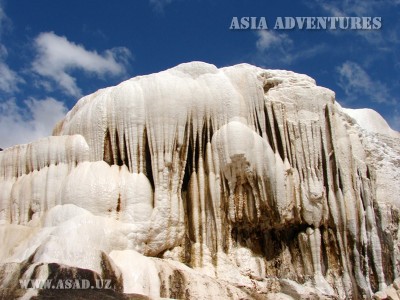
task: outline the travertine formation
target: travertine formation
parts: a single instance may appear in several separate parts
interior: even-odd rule
[[[400,269],[399,237],[400,177],[400,133],[391,130],[380,116],[369,110],[345,110],[336,102],[333,91],[317,86],[310,77],[287,71],[267,70],[244,64],[220,69],[206,63],[192,62],[155,74],[137,77],[82,98],[56,127],[53,136],[25,145],[15,146],[0,152],[0,284],[2,296],[29,295],[39,292],[21,289],[19,280],[68,278],[111,279],[115,291],[159,297],[199,299],[362,299],[390,292]]]

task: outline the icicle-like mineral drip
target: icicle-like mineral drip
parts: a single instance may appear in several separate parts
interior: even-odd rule
[[[97,239],[92,242],[107,255],[113,250],[123,251],[112,255],[121,264],[124,249],[137,251],[150,256],[169,255],[210,275],[229,280],[250,276],[260,281],[281,276],[300,281],[311,279],[311,284],[322,294],[330,296],[336,293],[346,297],[370,297],[375,290],[384,289],[389,278],[398,273],[398,258],[388,258],[381,237],[388,233],[381,228],[375,179],[357,129],[352,124],[335,101],[333,92],[315,85],[315,81],[307,76],[285,71],[265,70],[245,64],[221,69],[205,63],[192,62],[152,75],[137,77],[82,98],[53,131],[55,136],[0,151],[0,223],[39,226],[41,220],[60,214],[60,220],[74,214],[85,232],[98,234],[97,224],[108,224],[119,233],[109,241]],[[64,262],[73,262],[77,257],[76,250],[66,247],[64,259],[59,249],[63,242],[56,232],[52,239],[41,246],[35,259],[42,261],[47,257],[46,248],[58,252],[52,256]],[[20,253],[12,248],[18,257],[25,259],[28,252]],[[226,271],[235,267],[239,270],[237,275]],[[389,261],[394,272],[384,270]],[[83,216],[90,216],[91,221],[85,224]],[[88,238],[83,244],[89,252]],[[133,287],[132,277],[126,281]],[[93,254],[91,263],[98,262]]]

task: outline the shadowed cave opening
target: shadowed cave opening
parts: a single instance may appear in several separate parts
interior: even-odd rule
[[[287,227],[278,229],[272,228],[268,229],[256,228],[251,228],[238,224],[233,227],[231,231],[231,236],[235,247],[244,247],[250,249],[254,255],[264,258],[266,263],[266,272],[267,276],[283,276],[301,283],[312,277],[312,270],[307,270],[306,265],[312,263],[311,253],[303,253],[300,244],[300,235],[306,235],[306,229],[314,227],[306,224],[293,224]],[[321,269],[324,276],[329,268],[340,268],[341,266],[339,251],[334,229],[325,227],[320,227],[321,237],[321,246],[320,250],[321,260]],[[288,263],[287,259],[291,260]]]
[[[284,160],[285,157],[284,152],[284,148],[281,135],[278,124],[277,119],[274,112],[273,113],[273,121],[276,139],[276,142],[277,144],[275,148],[279,149],[278,150],[278,152],[282,160]]]
[[[151,154],[149,144],[150,142],[148,136],[147,129],[145,128],[144,132],[144,136],[143,138],[145,146],[145,174],[148,179],[149,180],[153,190],[154,192],[155,187],[151,158]]]
[[[123,149],[120,148],[120,137],[117,131],[115,133],[115,148],[113,151],[113,145],[111,135],[108,127],[107,129],[104,138],[103,160],[109,164],[110,166],[113,165],[123,166],[124,165],[132,172],[132,167],[129,162],[129,157],[130,153],[128,151],[125,135],[123,137]],[[144,154],[140,152],[140,147],[138,151],[139,156],[144,156],[145,161],[144,162],[143,171],[150,183],[154,191],[155,186],[152,167],[151,156],[148,134],[146,129],[144,129],[143,136]],[[140,166],[140,161],[139,157],[136,157],[138,166]]]
[[[105,134],[104,139],[103,160],[109,164],[110,165],[116,165],[120,166],[125,165],[129,168],[130,168],[129,162],[127,154],[128,154],[126,142],[124,135],[122,138],[123,140],[123,149],[120,148],[120,139],[119,135],[117,131],[116,130],[114,134],[115,136],[115,148],[113,151],[113,145],[109,128],[107,128]],[[122,150],[123,152],[120,151]]]
[[[266,131],[269,145],[270,145],[274,153],[276,150],[272,132],[271,123],[268,116],[267,108],[264,106],[265,124]]]

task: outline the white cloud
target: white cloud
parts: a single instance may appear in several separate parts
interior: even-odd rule
[[[14,92],[18,90],[17,84],[23,81],[23,80],[19,78],[15,72],[8,67],[9,66],[0,60],[0,91],[7,92],[5,93],[10,93]]]
[[[162,12],[164,11],[164,7],[172,2],[174,0],[149,0],[150,3],[157,12]]]
[[[35,48],[37,55],[32,64],[33,71],[42,76],[48,79],[54,80],[66,94],[77,97],[81,96],[81,91],[77,84],[76,79],[71,73],[72,71],[79,70],[101,77],[105,75],[118,76],[124,75],[131,53],[127,48],[122,47],[110,49],[101,54],[94,51],[87,50],[82,46],[69,41],[65,36],[59,36],[52,32],[46,32],[40,34],[35,40]]]
[[[289,65],[295,61],[300,59],[304,60],[317,55],[327,50],[326,45],[320,44],[309,46],[295,48],[293,40],[285,33],[277,33],[276,31],[266,30],[260,30],[256,32],[257,38],[256,44],[257,52],[257,63],[275,64],[277,63],[285,65]]]
[[[289,46],[292,44],[292,40],[285,34],[281,33],[282,34],[279,34],[273,31],[263,30],[258,30],[257,33],[258,39],[256,43],[256,46],[259,51],[265,51],[272,48],[282,48],[285,46]]]
[[[384,8],[390,8],[399,5],[400,1],[396,0],[382,0],[378,1],[374,0],[352,1],[348,0],[342,1],[331,1],[328,3],[324,0],[315,0],[314,2],[321,8],[325,11],[333,16],[347,16],[351,15],[360,16],[366,16],[375,15],[377,9]]]
[[[10,23],[9,19],[6,14],[3,7],[3,2],[4,1],[0,0],[0,37],[4,29],[10,25]]]
[[[4,102],[0,102],[0,147],[4,149],[5,148],[16,144],[27,143],[42,137],[50,135],[56,123],[65,116],[67,109],[63,103],[53,98],[47,98],[42,100],[38,100],[34,98],[31,98],[25,101],[25,109],[18,106],[15,100],[12,99]]]
[[[258,54],[263,62],[267,63],[274,62],[280,62],[285,64],[289,64],[293,59],[291,51],[293,41],[289,38],[287,34],[266,30],[260,30],[256,32],[257,37],[256,46]]]
[[[389,89],[387,85],[376,79],[372,79],[370,76],[361,66],[354,62],[350,61],[347,61],[336,69],[339,75],[339,80],[338,84],[344,91],[347,96],[349,101],[359,100],[363,98],[370,101],[377,103],[383,103],[391,105],[395,104],[395,102],[390,95]]]
[[[400,5],[400,0],[382,0],[378,1],[374,0],[354,1],[344,0],[346,1],[334,1],[328,2],[324,0],[314,0],[314,2],[307,1],[306,4],[311,7],[315,7],[315,5],[331,16],[339,17],[354,16],[360,17],[377,16],[382,16],[378,13],[383,9],[390,10],[397,9],[396,6]],[[357,30],[355,31],[348,31],[356,34],[366,40],[370,44],[377,46],[383,50],[387,48],[386,36],[384,36],[380,30]],[[338,35],[341,31],[329,31],[330,33]]]
[[[16,72],[11,69],[6,63],[6,59],[8,55],[8,52],[5,46],[1,43],[0,44],[0,92],[11,93],[18,91],[18,84],[24,82],[24,80],[18,76]],[[10,23],[9,19],[5,13],[3,8],[2,1],[0,0],[0,41],[1,41],[1,36],[5,28],[9,27]]]
[[[18,91],[18,84],[24,82],[24,80],[18,76],[16,72],[15,72],[5,63],[5,59],[8,55],[7,50],[4,46],[5,45],[0,44],[0,91],[8,93],[12,93]]]

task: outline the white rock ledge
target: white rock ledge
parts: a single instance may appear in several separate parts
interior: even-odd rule
[[[139,294],[152,298],[203,299],[379,299],[397,293],[400,267],[399,239],[400,177],[400,134],[390,129],[378,113],[368,110],[357,111],[340,108],[332,91],[319,86],[308,76],[280,70],[266,70],[245,64],[219,69],[203,62],[192,62],[155,74],[136,77],[82,98],[56,127],[52,137],[5,149],[0,154],[0,298],[15,298],[51,292],[23,290],[18,283],[20,279],[110,279],[115,293]]]

